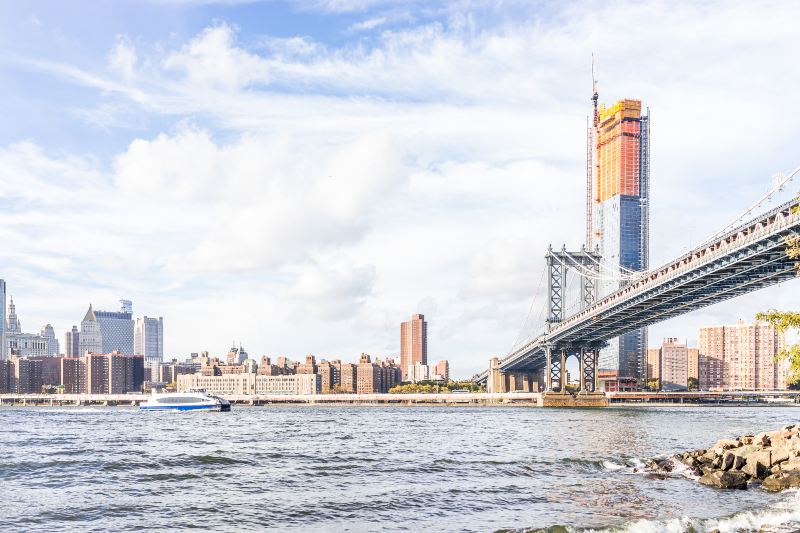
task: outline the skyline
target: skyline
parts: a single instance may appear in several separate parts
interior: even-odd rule
[[[654,115],[650,265],[656,266],[698,243],[739,214],[770,187],[770,174],[796,166],[791,149],[800,129],[789,89],[800,75],[784,68],[796,46],[790,25],[799,8],[776,3],[769,9],[713,4],[681,6],[614,4],[585,13],[574,5],[536,10],[511,2],[511,13],[473,4],[433,8],[408,19],[401,4],[363,2],[364,9],[343,10],[347,2],[315,4],[320,10],[283,3],[231,5],[179,2],[132,7],[123,1],[115,17],[100,8],[106,23],[90,28],[59,6],[2,6],[2,110],[14,125],[0,134],[4,248],[0,257],[27,332],[51,322],[60,340],[90,302],[104,310],[123,297],[136,301],[138,314],[166,317],[165,356],[183,355],[241,337],[250,350],[273,354],[397,353],[397,324],[417,312],[430,317],[430,358],[448,359],[459,374],[483,370],[490,355],[504,355],[516,337],[535,290],[547,244],[577,246],[582,238],[586,116],[590,109],[590,52],[597,52],[600,101],[639,97]],[[757,310],[790,305],[794,281],[650,327],[651,347],[665,337],[685,338],[694,346],[700,325],[750,320]],[[782,106],[769,122],[743,119],[765,113],[764,101]],[[685,39],[664,52],[664,39],[683,23]],[[173,17],[156,18],[151,29],[142,24],[155,9],[166,9]],[[622,23],[638,28],[625,37],[612,37]],[[702,42],[703,58],[691,53]]]

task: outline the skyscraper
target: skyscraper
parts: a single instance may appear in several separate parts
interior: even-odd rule
[[[64,349],[66,357],[80,357],[81,354],[80,349],[80,341],[79,343],[80,334],[77,326],[73,325],[71,331],[65,332],[65,344]]]
[[[9,312],[7,321],[5,323],[5,352],[8,359],[13,355],[43,357],[49,355],[48,343],[46,338],[37,334],[27,334],[22,332],[20,321],[16,313],[16,307],[12,298],[9,305]]]
[[[134,333],[134,353],[138,355],[145,355],[145,362],[163,362],[163,318],[151,318],[146,316],[141,318],[137,318],[135,322]]]
[[[114,351],[118,351],[123,354],[134,354],[134,322],[132,318],[132,303],[128,300],[120,300],[121,306],[120,311],[115,312],[95,310],[95,315],[99,324],[102,338],[102,353],[110,353]]]
[[[408,369],[419,363],[423,365],[427,365],[427,323],[424,319],[424,315],[420,314],[414,314],[409,322],[401,322],[400,335],[401,352],[400,357],[401,369],[404,381],[408,379],[409,375]]]
[[[736,325],[703,327],[699,329],[698,337],[699,359],[699,387],[704,390],[745,390],[786,389],[790,369],[789,361],[785,359],[776,361],[776,356],[785,345],[785,335],[777,332],[772,325],[758,324],[747,324],[740,320]]]
[[[4,280],[0,278],[0,355],[0,360],[4,360],[7,358],[6,353],[5,323],[6,311],[6,284]]]
[[[88,352],[96,354],[102,353],[102,335],[99,324],[96,317],[91,304],[84,318],[81,323],[81,329],[79,337],[79,350],[82,355]]]
[[[55,356],[59,354],[59,344],[56,338],[54,330],[51,324],[47,324],[42,327],[40,335],[47,340],[47,347],[48,355]]]
[[[650,176],[649,149],[650,120],[649,113],[642,115],[641,101],[627,99],[619,101],[607,108],[602,104],[598,109],[598,95],[595,82],[593,98],[594,110],[588,133],[587,163],[586,244],[588,249],[598,248],[603,261],[608,268],[618,272],[621,279],[598,282],[600,298],[620,288],[625,274],[631,271],[639,271],[648,269],[649,253],[649,208],[648,201]],[[610,341],[610,346],[600,352],[599,369],[616,371],[619,378],[644,379],[646,370],[647,328],[641,328]]]

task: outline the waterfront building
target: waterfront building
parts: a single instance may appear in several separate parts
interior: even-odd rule
[[[679,391],[688,389],[688,380],[690,376],[690,360],[694,359],[694,369],[697,365],[697,350],[688,348],[687,344],[679,342],[677,338],[665,338],[661,347],[648,350],[647,367],[647,378],[659,380],[660,388],[665,391]]]
[[[449,373],[449,364],[448,360],[439,360],[435,368],[435,374],[438,378],[438,380],[445,381],[449,381],[450,376]]]
[[[273,364],[270,357],[266,356],[262,356],[257,372],[258,375],[286,375],[293,374],[295,370],[285,365],[285,358],[282,359],[283,364]],[[281,358],[277,359],[281,361]]]
[[[65,357],[60,359],[61,386],[62,385],[64,394],[78,394],[86,391],[86,373],[85,360],[80,357]]]
[[[10,377],[10,386],[11,392],[22,394],[36,394],[41,393],[42,385],[42,363],[38,360],[15,356],[11,358]]]
[[[295,367],[295,374],[316,374],[318,369],[315,356],[308,354],[305,359],[305,363],[297,364]]]
[[[320,377],[321,385],[321,393],[326,394],[333,392],[333,391],[339,383],[339,373],[336,367],[333,363],[326,361],[322,361],[317,366],[317,373]]]
[[[8,393],[12,393],[10,381],[10,372],[12,365],[11,361],[2,359],[0,359],[0,394]]]
[[[356,394],[370,394],[382,392],[382,373],[380,365],[372,362],[369,354],[362,353],[359,359],[359,363],[357,366],[357,373]]]
[[[340,377],[338,390],[344,393],[355,393],[357,389],[358,378],[357,375],[357,365],[350,363],[342,363],[339,365],[339,373]]]
[[[71,331],[66,332],[65,335],[64,352],[67,357],[78,357],[82,355],[80,351],[80,341],[79,343],[80,334],[77,326],[73,325]]]
[[[4,280],[0,278],[0,361],[3,361],[7,359],[6,339],[6,323],[5,319],[6,315],[6,284]]]
[[[12,298],[9,304],[9,312],[7,320],[5,322],[5,344],[4,346],[7,357],[18,356],[27,356],[42,357],[50,355],[50,351],[48,339],[38,334],[22,333],[21,324],[16,312],[16,307]]]
[[[382,374],[381,379],[381,392],[385,393],[395,386],[401,384],[402,380],[402,370],[395,363],[394,359],[387,357],[381,364],[381,370]]]
[[[146,361],[150,361],[163,362],[163,317],[153,318],[144,316],[136,319],[134,327],[134,353],[144,356]]]
[[[280,394],[285,395],[298,395],[319,394],[321,390],[319,376],[315,374],[280,375],[272,376],[247,373],[240,374],[229,374],[217,376],[205,376],[198,374],[185,374],[177,376],[177,390],[182,393],[199,387],[213,394],[226,395]]]
[[[132,302],[128,300],[120,300],[121,308],[119,311],[95,311],[94,313],[98,323],[101,335],[101,353],[107,353],[117,351],[124,354],[134,354],[134,322],[132,316]]]
[[[140,392],[144,381],[144,358],[140,355],[121,354],[117,352],[107,354],[97,354],[89,353],[82,357],[86,374],[85,383],[86,393],[93,394],[123,394],[129,392]]]
[[[79,338],[79,352],[81,356],[87,353],[102,354],[102,336],[99,325],[91,304],[84,318],[81,323],[81,328]]]
[[[400,364],[403,374],[403,381],[408,380],[408,369],[418,363],[427,365],[427,323],[424,319],[424,315],[420,314],[414,314],[409,322],[401,322],[400,335],[400,343],[401,347],[400,358]]]
[[[56,356],[60,354],[59,345],[54,330],[51,324],[47,324],[42,327],[40,334],[47,342],[47,356]]]
[[[736,325],[710,326],[700,328],[698,335],[699,359],[698,363],[700,388],[704,390],[759,390],[786,389],[789,372],[789,360],[776,360],[776,355],[785,347],[785,337],[770,324],[747,324],[740,319]]]
[[[586,247],[590,250],[598,249],[605,264],[624,278],[625,272],[647,270],[649,258],[649,203],[650,162],[649,147],[650,126],[649,113],[643,114],[640,100],[620,100],[610,107],[597,107],[598,97],[596,87],[593,95],[594,111],[588,134],[587,190],[586,207]],[[616,380],[642,380],[646,374],[647,329],[642,328],[611,340],[609,346],[601,351],[599,358],[599,369],[616,372]],[[611,279],[598,282],[598,296],[601,297],[619,288],[623,281]]]

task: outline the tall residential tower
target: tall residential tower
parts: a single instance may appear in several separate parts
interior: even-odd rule
[[[598,104],[597,84],[593,79],[593,114],[588,131],[587,162],[586,243],[588,250],[597,247],[608,270],[619,274],[619,280],[599,281],[599,297],[605,296],[623,285],[626,272],[647,270],[649,259],[649,203],[650,162],[649,147],[650,125],[649,111],[643,114],[640,100],[623,99],[608,107]],[[600,352],[599,369],[616,371],[619,378],[644,379],[646,370],[647,328],[641,328],[610,341],[610,346]]]
[[[400,331],[401,341],[401,349],[400,358],[402,378],[405,382],[409,377],[409,368],[413,369],[414,365],[418,364],[427,365],[427,323],[424,319],[424,315],[420,314],[414,314],[410,321],[402,322]]]

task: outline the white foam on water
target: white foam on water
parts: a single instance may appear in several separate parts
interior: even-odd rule
[[[600,530],[585,529],[585,533],[605,531],[612,531],[622,533],[685,533],[689,532],[706,533],[717,529],[722,533],[744,533],[749,532],[780,533],[794,533],[800,529],[800,491],[794,489],[786,492],[786,497],[771,507],[763,510],[755,511],[744,511],[724,518],[700,519],[682,517],[678,519],[662,520],[639,520],[622,526]]]
[[[608,460],[603,460],[601,464],[604,469],[611,470],[619,470],[625,468],[625,465],[618,464]]]

